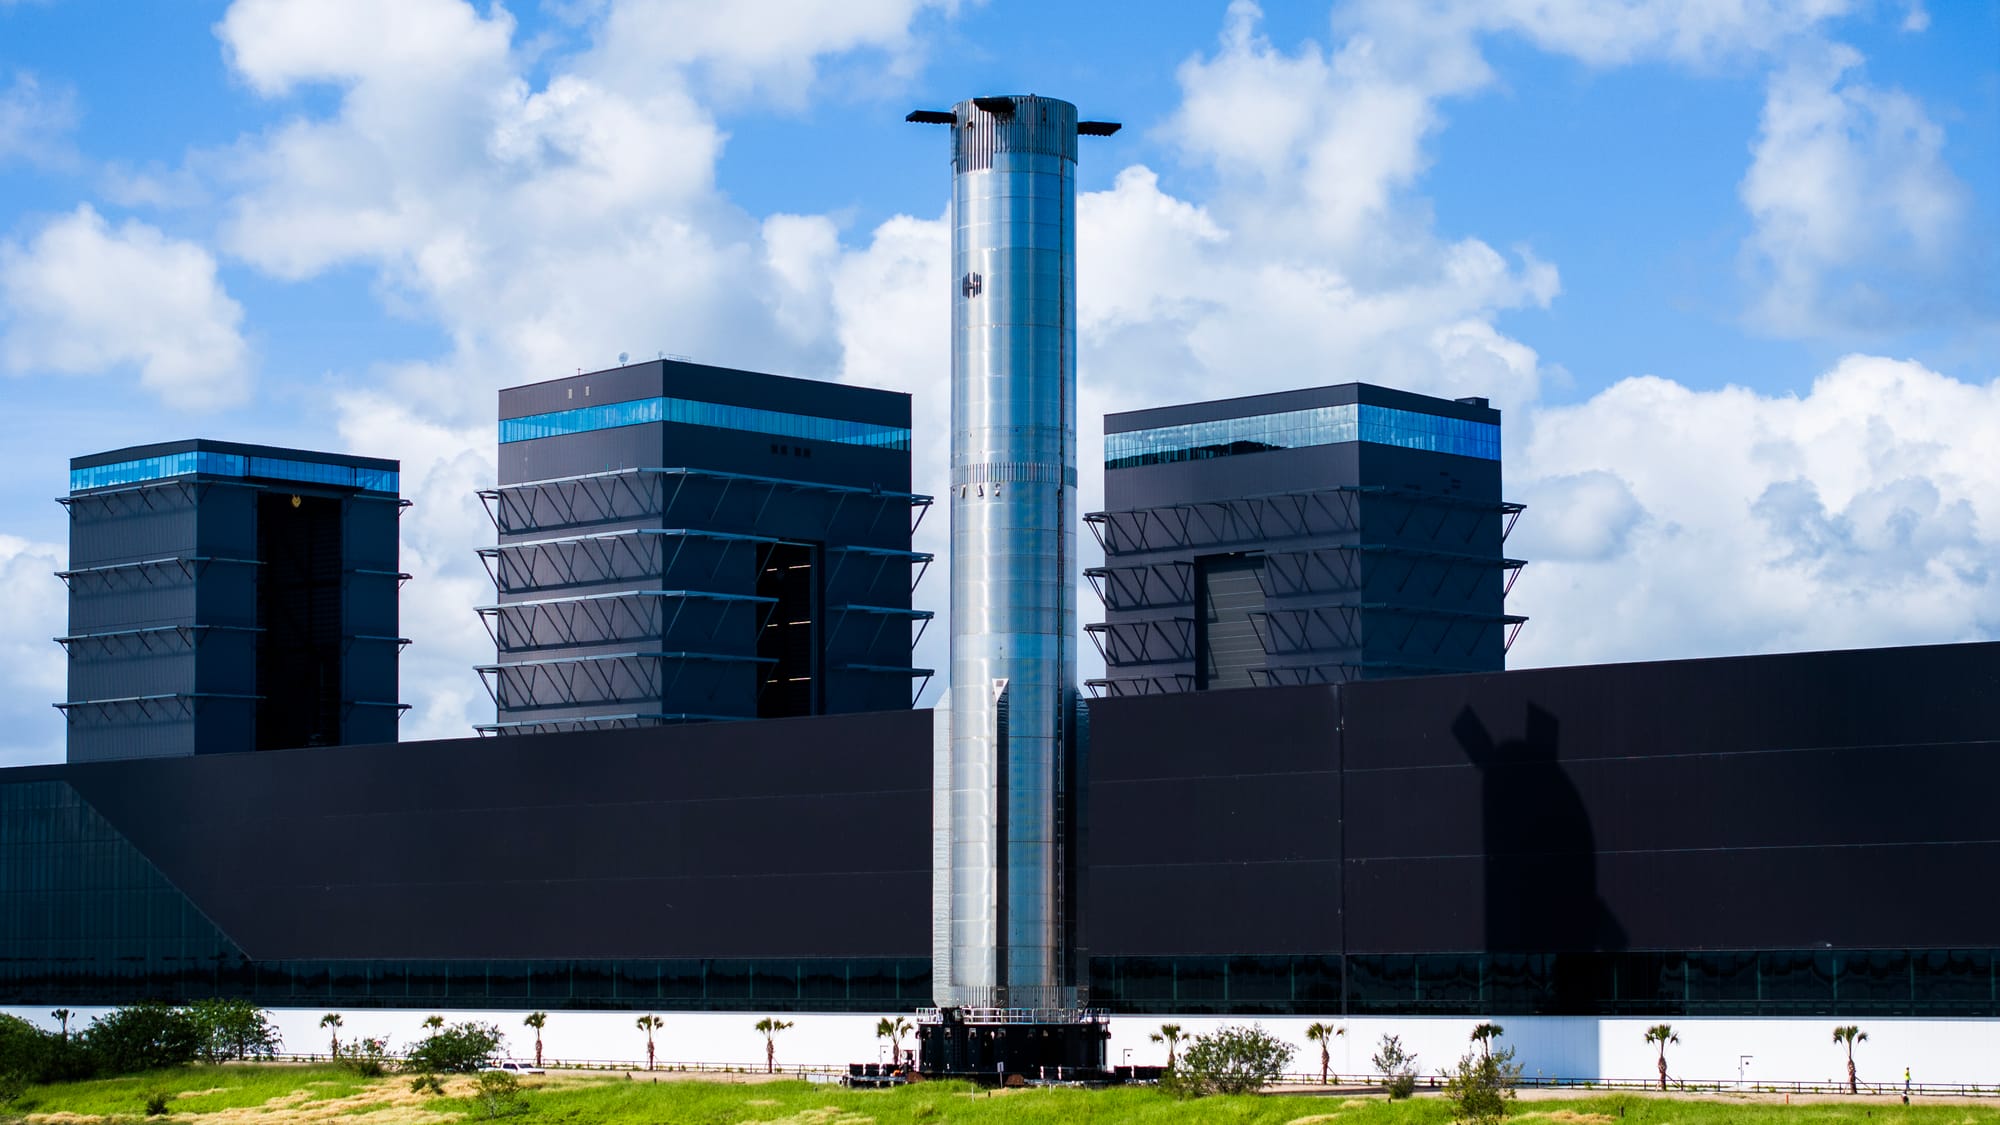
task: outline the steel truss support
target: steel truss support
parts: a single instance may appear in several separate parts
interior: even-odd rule
[[[873,570],[864,585],[867,590],[874,590],[890,565],[897,562],[917,568],[909,584],[912,593],[926,573],[935,555],[925,552],[856,545],[833,545],[828,547],[826,553],[834,558],[828,568],[825,581],[830,587],[847,569],[850,559],[858,558],[864,560],[860,565],[866,565],[866,560],[873,560]]]
[[[641,579],[684,580],[700,584],[712,583],[738,545],[767,551],[771,546],[790,541],[764,536],[727,533],[684,528],[635,528],[594,534],[527,541],[480,548],[478,552],[498,593],[511,594]],[[716,544],[705,567],[693,573],[683,573],[681,563],[697,556],[688,549],[692,543]]]
[[[1190,616],[1122,622],[1093,623],[1085,625],[1085,631],[1105,661],[1107,668],[1123,668],[1130,665],[1184,662],[1194,658],[1194,621]]]
[[[1361,532],[1361,500],[1391,500],[1407,507],[1396,527],[1399,536],[1420,511],[1439,514],[1433,538],[1456,512],[1501,515],[1503,542],[1524,506],[1517,503],[1472,500],[1448,494],[1378,486],[1339,486],[1331,488],[1291,491],[1234,498],[1085,514],[1085,522],[1108,556],[1191,549],[1207,552],[1280,543],[1284,540]],[[1476,534],[1479,522],[1474,520],[1464,539]]]
[[[699,722],[732,720],[739,717],[690,713],[632,713],[627,714],[534,719],[475,725],[475,729],[483,736],[550,733],[606,729],[631,729]]]
[[[1361,607],[1349,604],[1291,609],[1268,609],[1249,614],[1251,623],[1267,656],[1274,657],[1312,655],[1359,649],[1362,645],[1362,622]]]
[[[751,636],[777,602],[776,598],[705,591],[677,590],[631,590],[609,593],[539,599],[474,607],[499,651],[509,654],[545,648],[652,640],[663,644],[692,643],[711,649],[735,610],[763,610],[757,626],[738,630]],[[689,607],[699,605],[710,607],[707,612],[689,615]],[[681,636],[684,620],[696,636]]]
[[[64,506],[73,521],[86,512],[94,514],[101,508],[103,515],[116,516],[139,511],[163,511],[191,507],[213,486],[255,487],[243,482],[226,482],[190,479],[183,477],[139,482],[129,485],[57,497],[56,502]]]
[[[776,497],[791,492],[830,496],[836,500],[830,526],[851,506],[865,524],[857,538],[864,538],[891,509],[918,509],[918,521],[933,499],[925,495],[680,467],[626,469],[521,483],[480,490],[478,494],[498,534],[513,535],[656,517],[699,527],[716,523],[718,513],[731,502],[754,506],[753,526]]]
[[[1263,547],[1288,540],[1354,532],[1359,526],[1359,489],[1344,487],[1283,492],[1223,500],[1199,501],[1150,508],[1088,513],[1084,521],[1109,557],[1157,551],[1220,551],[1235,547]]]
[[[828,613],[830,624],[826,636],[826,647],[831,649],[843,626],[850,616],[871,618],[875,621],[873,633],[862,651],[873,651],[887,625],[894,620],[919,623],[918,632],[911,642],[912,650],[921,637],[923,632],[934,617],[933,611],[857,604],[844,604],[830,607]]]
[[[775,659],[744,654],[663,651],[621,653],[541,659],[480,666],[476,670],[497,708],[509,711],[540,707],[593,705],[621,701],[641,702],[665,697],[691,666],[699,664],[775,664]]]
[[[51,705],[62,712],[71,723],[87,718],[109,723],[118,714],[133,714],[147,720],[180,720],[192,718],[200,703],[211,700],[256,701],[266,698],[260,695],[196,692],[183,692],[139,696],[62,702]]]
[[[238,632],[255,634],[265,632],[261,627],[195,624],[184,624],[79,634],[55,637],[55,641],[74,656],[87,649],[106,656],[127,656],[175,654],[193,650],[203,634],[212,631]]]
[[[1196,689],[1196,677],[1188,673],[1168,673],[1159,675],[1125,674],[1086,681],[1086,685],[1096,697],[1118,697],[1177,693],[1192,691]],[[1119,669],[1122,674],[1129,670]]]
[[[261,560],[206,556],[172,556],[139,561],[55,572],[57,576],[74,590],[78,581],[101,582],[107,588],[122,580],[153,586],[163,582],[192,581],[210,566],[221,564],[264,566]]]
[[[1406,649],[1423,621],[1440,621],[1444,624],[1431,648],[1431,654],[1441,653],[1462,624],[1470,638],[1463,651],[1467,654],[1473,653],[1487,630],[1498,627],[1509,629],[1503,642],[1503,650],[1511,645],[1520,628],[1529,619],[1521,615],[1489,614],[1413,607],[1389,603],[1364,603],[1361,608],[1371,613],[1403,618],[1406,622],[1395,647],[1400,651]]]
[[[1084,574],[1106,609],[1113,611],[1133,611],[1178,608],[1191,610],[1194,604],[1194,567],[1191,559],[1167,560],[1086,568]]]

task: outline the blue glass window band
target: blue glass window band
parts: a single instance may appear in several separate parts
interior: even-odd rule
[[[1493,460],[1500,460],[1500,429],[1499,425],[1364,404],[1348,404],[1107,434],[1105,438],[1105,468],[1126,468],[1358,441]]]
[[[193,474],[239,478],[264,478],[393,494],[399,493],[399,471],[269,457],[248,456],[214,451],[195,450],[71,470],[70,487],[71,492],[133,484]]]
[[[656,397],[505,419],[499,421],[499,440],[502,444],[627,426],[664,422],[712,427],[774,436],[812,440],[905,452],[911,450],[910,428],[666,397]]]

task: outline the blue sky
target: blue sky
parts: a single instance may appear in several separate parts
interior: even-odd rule
[[[452,0],[272,0],[140,6],[97,0],[0,0],[0,378],[13,471],[0,484],[0,665],[16,687],[0,705],[0,763],[60,758],[62,564],[65,459],[81,452],[193,434],[399,456],[414,509],[405,522],[408,737],[459,734],[491,712],[470,667],[491,653],[470,607],[486,596],[474,549],[491,534],[470,493],[490,479],[494,389],[651,352],[908,390],[917,396],[919,481],[936,477],[943,449],[945,156],[941,137],[900,117],[986,91],[1056,94],[1126,130],[1086,146],[1080,170],[1080,356],[1087,463],[1103,410],[1361,378],[1436,394],[1484,394],[1505,410],[1509,492],[1530,505],[1509,552],[1532,560],[1509,605],[1533,617],[1511,659],[1516,666],[1979,638],[2000,635],[2000,383],[2000,8],[1968,0],[1463,0],[1146,5],[868,0],[558,0],[475,6]],[[941,567],[918,600],[943,611]]]

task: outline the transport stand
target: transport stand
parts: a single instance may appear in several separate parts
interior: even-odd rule
[[[1086,1009],[924,1008],[918,1012],[919,1069],[926,1078],[956,1078],[1000,1086],[1017,1077],[1023,1081],[1102,1082],[1112,1079],[1105,1065],[1110,1030],[1106,1011]]]

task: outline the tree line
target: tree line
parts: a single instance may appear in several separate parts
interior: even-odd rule
[[[273,1057],[281,1048],[281,1038],[263,1010],[245,1000],[211,999],[179,1007],[149,1002],[122,1007],[91,1021],[89,1026],[72,1030],[73,1012],[59,1008],[50,1013],[59,1023],[59,1030],[48,1031],[17,1017],[0,1014],[0,1093],[16,1092],[27,1084],[119,1076],[202,1061],[210,1062]]]

